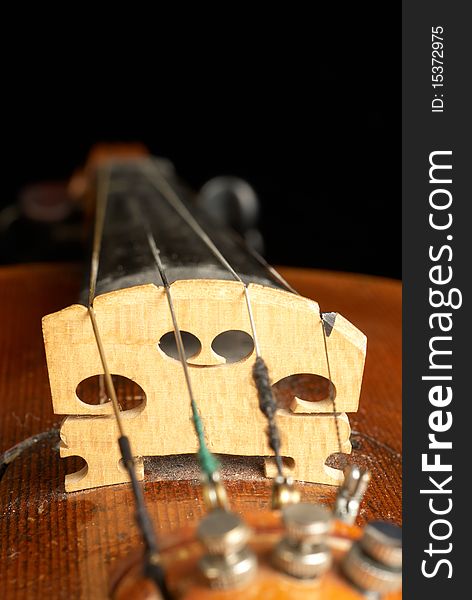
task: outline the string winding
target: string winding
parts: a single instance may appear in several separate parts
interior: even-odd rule
[[[272,390],[268,368],[262,357],[257,356],[253,368],[253,376],[258,392],[260,410],[266,417],[268,421],[268,433],[269,447],[273,450],[279,475],[283,474],[283,463],[280,451],[281,447],[280,434],[275,419],[275,415],[277,410],[277,406],[274,400]]]

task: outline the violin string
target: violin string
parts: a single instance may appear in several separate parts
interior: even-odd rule
[[[339,415],[336,404],[336,397],[334,385],[332,381],[327,340],[325,321],[322,313],[320,311],[320,322],[322,329],[325,355],[329,381],[329,395],[328,397],[332,407],[332,410],[335,420],[336,433],[338,449],[339,453],[342,453],[342,448],[338,418]],[[298,296],[301,294],[271,265],[253,248],[246,245],[245,248],[272,276],[276,280],[288,291]],[[235,240],[241,244],[243,243],[238,240],[235,235]]]
[[[335,422],[338,452],[342,454],[342,448],[339,424],[335,390],[332,380],[329,356],[326,329],[323,315],[320,311],[320,319],[323,336],[323,342],[327,368],[329,383],[329,400],[331,404]],[[262,266],[268,270],[271,274],[286,290],[299,296],[301,295],[296,289],[287,282],[285,278],[260,255],[255,249],[248,247],[249,251],[252,255]]]
[[[254,343],[256,358],[253,368],[253,378],[257,389],[260,409],[268,421],[268,438],[269,446],[274,453],[278,475],[283,478],[283,460],[281,454],[281,443],[279,430],[275,418],[277,408],[272,389],[268,368],[262,356],[253,313],[252,304],[248,287],[239,275],[224,256],[183,203],[178,195],[160,172],[156,165],[148,162],[143,170],[151,183],[156,189],[190,227],[194,232],[205,244],[217,259],[232,275],[234,279],[242,284]]]
[[[327,335],[326,330],[325,320],[322,312],[320,310],[320,320],[323,336],[323,342],[329,382],[329,393],[328,398],[332,408],[332,412],[334,416],[338,449],[338,453],[342,454],[342,447],[339,423],[339,413],[337,409],[335,388],[332,379],[329,356]],[[250,251],[254,258],[259,261],[261,265],[268,269],[272,276],[278,280],[286,289],[288,291],[300,296],[300,293],[286,281],[284,277],[280,274],[270,265],[264,259],[258,252],[250,248]]]
[[[332,380],[329,356],[325,320],[322,312],[320,312],[320,320],[323,336],[323,342],[327,368],[329,383],[329,395],[328,397],[332,407],[332,412],[334,416],[335,422],[338,452],[342,454],[342,448],[339,424],[339,413],[337,409],[335,389]],[[300,293],[286,281],[284,277],[270,265],[267,262],[256,250],[250,248],[249,251],[260,264],[265,267],[278,282],[290,292],[300,296]]]
[[[155,164],[147,161],[145,171],[147,176],[157,190],[200,238],[224,267],[230,272],[237,281],[243,284],[246,303],[248,310],[249,318],[254,341],[256,355],[255,374],[256,386],[260,386],[258,390],[261,409],[269,420],[269,430],[278,431],[272,417],[268,417],[271,413],[275,414],[276,407],[271,388],[267,390],[268,376],[268,371],[262,359],[256,331],[248,288],[245,283],[190,212]],[[329,381],[329,400],[332,407],[332,411],[335,422],[338,450],[342,454],[342,448],[338,418],[339,414],[337,410],[335,388],[332,382],[326,331],[322,313],[320,311],[320,322],[323,335],[324,349]],[[255,258],[264,266],[269,269],[270,273],[289,291],[298,295],[300,294],[271,266],[255,251],[251,251]],[[272,447],[275,453],[279,473],[281,475],[282,459]],[[277,439],[272,442],[277,446]],[[264,400],[261,403],[261,396]]]
[[[96,286],[97,282],[103,234],[105,216],[106,212],[108,192],[110,187],[111,169],[111,165],[102,168],[97,174],[97,185],[96,208],[93,239],[89,286],[88,306],[92,306],[96,293]]]
[[[320,320],[323,336],[323,342],[327,368],[329,383],[329,401],[332,407],[332,412],[334,416],[338,449],[338,453],[342,453],[342,447],[339,424],[339,413],[337,409],[335,389],[332,380],[329,356],[325,321],[322,313],[320,311]],[[272,276],[288,291],[296,295],[300,296],[300,293],[286,281],[284,277],[269,264],[267,262],[256,250],[250,248],[249,251],[259,263],[267,269],[268,269]]]
[[[155,582],[166,600],[170,598],[165,582],[164,571],[160,563],[157,539],[150,516],[147,510],[142,487],[138,480],[135,463],[129,439],[125,434],[116,392],[99,329],[95,312],[93,306],[96,290],[106,210],[112,169],[111,165],[102,169],[97,172],[97,202],[89,286],[88,311],[104,374],[106,391],[111,401],[119,435],[118,442],[123,462],[130,478],[135,504],[135,517],[145,545],[145,575]]]
[[[175,338],[180,361],[182,365],[187,388],[190,399],[192,414],[192,420],[198,441],[198,456],[200,465],[202,470],[209,480],[213,480],[219,465],[217,460],[208,448],[205,437],[204,428],[193,390],[180,329],[178,324],[170,286],[160,255],[160,252],[156,244],[154,236],[148,230],[147,235],[148,242],[160,276],[163,282],[173,325]]]
[[[323,331],[323,338],[327,368],[328,373],[329,387],[329,400],[331,404],[334,417],[336,432],[338,451],[341,455],[342,451],[342,446],[340,433],[339,420],[339,414],[337,410],[335,389],[332,380],[331,370],[329,357],[327,336],[325,328],[325,325],[322,314],[320,314],[322,333]]]
[[[338,416],[339,414],[337,409],[335,389],[332,380],[329,356],[325,321],[322,313],[320,311],[320,320],[323,336],[323,342],[327,368],[329,383],[329,395],[328,397],[331,404],[335,422],[338,452],[342,454],[342,448]],[[269,264],[267,262],[256,250],[249,248],[250,252],[259,263],[266,268],[277,281],[290,292],[300,296],[300,293],[286,281],[284,277]]]
[[[103,344],[100,335],[93,304],[96,292],[96,287],[99,267],[104,225],[111,174],[111,166],[101,168],[97,175],[97,192],[96,213],[93,242],[89,285],[88,306],[88,312],[92,325],[93,331],[104,373],[106,390],[111,401],[120,436],[121,437],[125,436],[118,402],[116,392],[107,362]]]
[[[296,295],[300,295],[298,291],[290,285],[282,275],[271,265],[253,248],[247,245],[245,245],[246,250],[252,255],[254,259],[258,261],[272,276],[280,284],[288,291]],[[243,240],[241,240],[240,244],[244,244]]]

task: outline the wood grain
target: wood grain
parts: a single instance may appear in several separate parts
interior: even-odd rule
[[[133,520],[132,497],[126,484],[65,495],[63,484],[65,474],[81,467],[79,459],[60,460],[57,450],[45,442],[11,463],[0,485],[0,579],[5,597],[9,600],[32,598],[106,598],[110,576],[121,558],[140,544]],[[317,299],[323,311],[339,311],[367,335],[369,343],[359,412],[351,414],[353,457],[359,463],[372,469],[373,478],[360,515],[359,524],[375,518],[401,522],[401,288],[398,282],[370,277],[289,269],[281,271],[304,296]],[[4,267],[0,272],[0,303],[2,318],[0,333],[0,452],[31,435],[46,430],[60,420],[53,414],[40,325],[41,317],[73,303],[77,297],[81,276],[80,268],[68,265]],[[145,496],[158,531],[163,534],[193,523],[202,513],[201,495],[191,459],[177,456],[169,459],[150,459],[146,464]],[[261,462],[235,459],[225,463],[223,471],[234,509],[243,512],[266,509],[269,501],[270,483],[264,479]],[[334,499],[334,487],[304,483],[301,487],[304,498],[327,503]]]

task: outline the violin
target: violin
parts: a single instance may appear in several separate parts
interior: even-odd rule
[[[142,146],[96,147],[84,168],[72,175],[70,191],[81,205],[92,241],[87,275],[77,264],[38,264],[4,267],[0,270],[1,342],[0,579],[7,598],[138,598],[213,599],[240,598],[335,599],[362,598],[369,594],[391,600],[401,597],[401,440],[400,285],[396,282],[374,277],[288,268],[276,271],[205,210],[218,199],[195,195],[181,182],[170,162],[149,156]]]

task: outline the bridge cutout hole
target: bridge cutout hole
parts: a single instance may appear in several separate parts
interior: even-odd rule
[[[112,374],[112,378],[116,393],[119,406],[121,411],[126,411],[140,407],[146,402],[146,396],[144,390],[134,381],[122,375]],[[81,381],[76,388],[76,396],[83,402],[91,406],[99,406],[107,404],[111,401],[108,396],[105,384],[105,376],[102,374],[95,375]]]
[[[196,336],[189,332],[185,331],[180,331],[184,348],[185,356],[187,360],[192,357],[196,356],[201,350],[201,342]],[[166,355],[176,360],[180,360],[174,331],[170,331],[162,336],[159,341],[159,347]]]
[[[285,377],[277,382],[272,386],[274,394],[278,407],[288,410],[294,397],[296,397],[306,402],[313,403],[329,400],[330,392],[330,380],[323,376],[315,374],[303,373]],[[336,397],[336,388],[332,383],[334,397]]]
[[[238,362],[249,356],[254,351],[254,342],[252,337],[247,332],[240,330],[229,330],[221,333],[214,338],[211,345],[214,352],[218,355],[225,358],[228,364]]]

